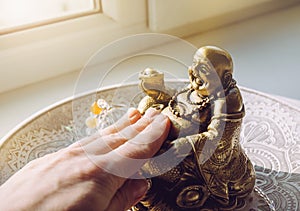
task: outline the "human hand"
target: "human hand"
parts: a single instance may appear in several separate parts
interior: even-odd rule
[[[145,162],[157,152],[168,134],[170,124],[168,118],[159,112],[150,108],[142,118],[136,109],[130,109],[119,121],[100,132],[75,143],[66,148],[33,161],[29,163],[23,168],[15,174],[5,183],[0,188],[0,210],[104,210],[115,211],[126,210],[136,203],[143,197],[147,190],[148,185],[145,179],[132,179],[128,178],[136,173]]]

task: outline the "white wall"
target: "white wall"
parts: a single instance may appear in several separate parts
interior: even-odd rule
[[[217,45],[226,49],[232,54],[235,66],[235,76],[239,84],[265,92],[292,98],[300,99],[300,20],[300,6],[294,7],[264,15],[222,28],[197,35],[186,39],[197,46],[207,45],[208,44]]]

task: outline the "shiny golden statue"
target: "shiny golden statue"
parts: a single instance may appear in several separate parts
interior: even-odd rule
[[[164,211],[175,210],[234,210],[243,199],[252,192],[255,182],[255,174],[252,164],[240,146],[239,139],[242,121],[245,112],[240,92],[232,77],[233,67],[231,56],[224,50],[216,47],[208,46],[200,48],[195,54],[192,65],[188,70],[190,84],[184,89],[174,94],[172,90],[165,89],[162,73],[149,68],[142,72],[140,76],[142,89],[148,95],[139,103],[139,109],[142,113],[150,107],[160,108],[170,119],[172,124],[168,138],[162,147],[158,155],[172,149],[173,158],[183,158],[179,164],[164,172],[168,164],[160,163],[153,160],[147,163],[143,170],[146,176],[155,173],[159,175],[148,180],[152,184],[145,198],[132,209],[135,210],[160,210]],[[191,150],[185,151],[188,145]]]

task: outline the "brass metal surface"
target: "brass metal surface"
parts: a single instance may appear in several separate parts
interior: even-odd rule
[[[149,179],[151,186],[145,198],[132,209],[135,210],[234,210],[242,199],[248,196],[253,190],[255,182],[255,171],[250,161],[242,149],[239,141],[242,121],[245,113],[242,97],[234,79],[232,78],[233,64],[230,54],[224,50],[213,46],[206,46],[201,48],[195,53],[192,64],[187,71],[189,75],[189,85],[181,91],[175,92],[165,87],[162,73],[153,69],[146,69],[140,75],[140,86],[146,95],[139,103],[138,109],[143,113],[151,106],[161,110],[171,119],[171,127],[168,138],[157,155],[162,154],[169,149],[173,149],[173,156],[178,158],[183,157],[182,162],[166,172],[162,171],[169,166],[153,161],[146,164],[143,170],[145,175],[149,175],[154,172],[158,175]],[[181,149],[189,145],[191,149],[188,153]]]

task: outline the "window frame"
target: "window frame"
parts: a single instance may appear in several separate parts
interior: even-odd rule
[[[56,23],[73,19],[80,18],[86,16],[95,14],[100,13],[102,12],[101,1],[102,0],[92,0],[95,7],[91,10],[67,15],[63,15],[60,17],[51,18],[34,22],[11,27],[3,28],[2,30],[0,27],[0,36],[3,35],[20,31],[33,28],[47,25]]]

